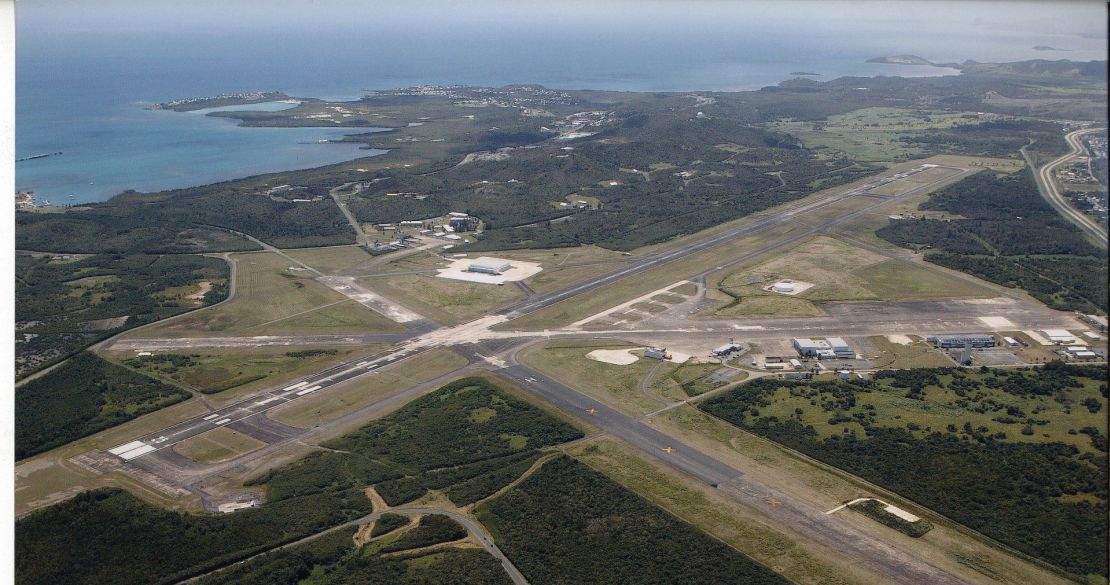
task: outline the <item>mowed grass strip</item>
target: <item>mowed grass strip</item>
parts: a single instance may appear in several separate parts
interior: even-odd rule
[[[525,293],[509,282],[502,286],[441,278],[432,274],[409,274],[392,276],[378,276],[360,279],[360,284],[388,298],[394,299],[412,310],[445,324],[459,324],[488,314],[525,298]]]
[[[243,433],[223,427],[219,427],[198,435],[189,438],[175,445],[172,449],[177,453],[202,464],[214,464],[230,460],[263,447],[265,443]]]
[[[893,259],[834,238],[819,236],[804,240],[783,250],[761,263],[733,271],[719,281],[716,296],[727,302],[716,314],[738,316],[751,315],[803,316],[820,314],[819,304],[831,302],[874,301],[891,302],[945,298],[983,297],[991,294],[988,290],[960,279],[918,266],[906,261]],[[763,290],[768,286],[783,280],[808,283],[814,286],[794,295],[786,295]]]
[[[654,369],[656,380],[662,379],[676,368],[674,364],[641,358],[632,364],[620,365],[606,363],[587,358],[587,354],[597,349],[631,349],[637,346],[609,342],[606,346],[599,346],[596,341],[584,340],[577,343],[572,340],[562,340],[534,346],[521,353],[519,358],[522,363],[590,396],[626,412],[643,415],[658,410],[661,405],[660,401],[641,392],[640,383]]]
[[[236,297],[215,308],[190,314],[137,332],[134,336],[143,338],[176,337],[339,334],[400,331],[397,324],[315,281],[311,272],[299,268],[289,260],[270,252],[233,255],[238,267]]]
[[[106,357],[140,372],[189,387],[210,395],[219,402],[239,397],[256,390],[276,386],[310,373],[322,370],[337,363],[376,353],[386,347],[383,343],[355,347],[349,346],[280,346],[245,348],[201,348],[180,353],[159,353],[152,356],[137,357],[131,352],[118,351],[107,353]]]
[[[269,411],[266,415],[280,423],[300,428],[308,428],[331,421],[345,414],[361,409],[407,388],[430,381],[467,365],[466,359],[448,350],[436,349],[341,385],[318,394],[309,395]]]
[[[313,248],[306,248],[283,250],[286,254],[326,274],[333,274],[360,264],[374,258],[364,247],[356,245],[336,246]]]

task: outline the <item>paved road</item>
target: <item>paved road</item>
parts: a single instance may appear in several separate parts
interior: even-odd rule
[[[1081,137],[1086,134],[1104,131],[1104,129],[1085,129],[1068,133],[1065,138],[1071,148],[1071,152],[1042,166],[1036,173],[1037,183],[1042,196],[1067,219],[1075,224],[1083,231],[1089,235],[1103,248],[1107,248],[1107,228],[1085,214],[1074,208],[1063,194],[1054,174],[1055,169],[1074,159],[1086,150],[1081,141]],[[1021,151],[1030,167],[1035,168],[1031,159],[1024,147]]]
[[[585,421],[660,459],[669,465],[708,484],[770,516],[883,576],[893,583],[956,585],[965,582],[929,564],[864,533],[835,517],[827,515],[811,505],[777,492],[748,477],[741,471],[604,404],[525,366],[517,364],[495,371],[572,416]]]
[[[473,536],[490,555],[500,562],[504,570],[516,585],[530,585],[527,580],[505,555],[501,552],[483,526],[464,515],[451,511],[428,507],[399,507],[372,513],[362,517],[272,549],[257,554],[232,564],[180,582],[178,583],[189,583],[211,574],[242,564],[269,553],[303,544],[319,538],[327,534],[344,528],[361,525],[376,521],[384,513],[392,513],[410,515],[438,514],[448,516],[466,528],[469,534]]]
[[[361,192],[362,188],[360,182],[353,182],[344,184],[329,190],[329,194],[348,221],[356,235],[356,244],[365,246],[369,246],[369,239],[359,223],[340,196],[338,192],[355,184],[355,189],[348,195],[353,195]]]

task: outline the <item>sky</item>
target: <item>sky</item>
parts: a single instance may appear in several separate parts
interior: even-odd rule
[[[1106,37],[1106,4],[1097,0],[1068,2],[862,1],[809,1],[749,2],[714,0],[639,0],[585,1],[485,0],[449,2],[422,0],[387,2],[361,2],[338,0],[195,0],[183,1],[143,0],[21,0],[17,5],[17,20],[20,33],[55,35],[177,34],[184,30],[216,36],[246,30],[267,30],[279,33],[314,28],[330,28],[343,33],[358,32],[368,26],[431,31],[464,28],[480,32],[559,28],[603,31],[635,27],[648,32],[693,27],[716,29],[733,20],[757,20],[796,21],[801,26],[834,30],[842,23],[871,23],[910,31],[937,23]]]

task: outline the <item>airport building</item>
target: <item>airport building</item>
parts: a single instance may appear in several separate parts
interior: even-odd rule
[[[814,340],[807,338],[795,338],[792,341],[794,347],[799,354],[804,357],[819,356],[821,352],[825,352],[832,353],[830,344],[824,340]]]
[[[508,260],[488,257],[481,257],[476,259],[468,266],[467,271],[472,272],[485,274],[498,275],[502,274],[512,268],[511,264]]]
[[[667,359],[666,348],[651,347],[645,350],[644,357],[651,359],[663,360]]]
[[[734,339],[730,338],[728,343],[719,347],[718,347],[711,351],[711,356],[721,357],[729,355],[735,352],[740,351],[744,348],[741,344],[735,343]]]
[[[826,340],[836,357],[842,359],[855,359],[855,353],[847,343],[842,338],[836,337],[829,337]]]
[[[1049,329],[1041,331],[1041,332],[1051,343],[1059,345],[1070,344],[1075,342],[1075,337],[1068,331],[1061,329]]]
[[[950,336],[931,336],[927,337],[927,341],[941,348],[962,348],[968,345],[974,348],[991,347],[995,347],[995,340],[993,336],[987,335],[952,335]]]

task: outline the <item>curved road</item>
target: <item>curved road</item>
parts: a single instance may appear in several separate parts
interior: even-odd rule
[[[470,518],[457,512],[428,507],[397,507],[369,514],[354,520],[327,529],[300,539],[256,554],[231,564],[179,582],[180,583],[189,583],[208,575],[248,562],[265,554],[299,545],[311,541],[336,530],[348,527],[360,525],[375,521],[384,513],[409,514],[438,514],[448,516],[466,528],[469,533],[475,537],[484,549],[500,563],[515,585],[530,585],[528,581],[494,543],[492,537],[485,532],[484,527]]]
[[[1073,151],[1044,165],[1035,173],[1039,189],[1043,197],[1067,219],[1075,224],[1087,234],[1093,237],[1101,248],[1107,248],[1107,229],[1085,214],[1072,207],[1063,194],[1061,189],[1055,179],[1054,173],[1057,168],[1079,156],[1085,149],[1081,142],[1081,136],[1102,131],[1102,128],[1077,130],[1067,134],[1065,138]],[[1031,168],[1035,168],[1031,159],[1024,149],[1020,150]]]

